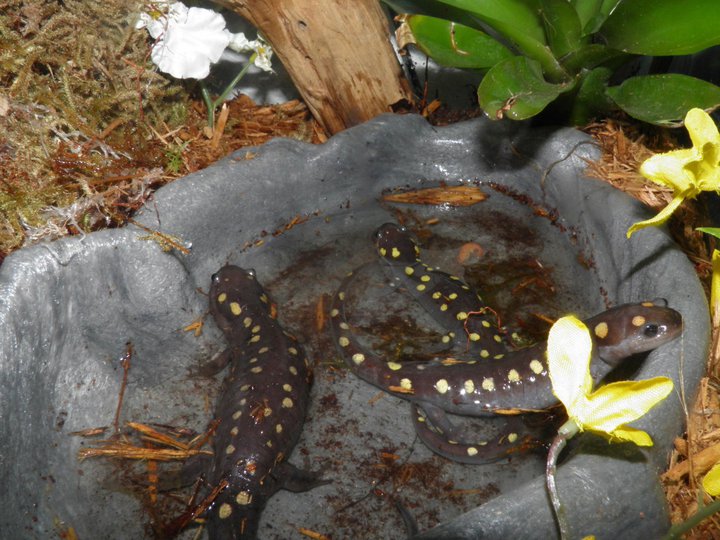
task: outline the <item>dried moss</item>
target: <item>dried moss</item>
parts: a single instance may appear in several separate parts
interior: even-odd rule
[[[0,195],[0,258],[23,243],[29,228],[41,228],[47,221],[48,207],[63,207],[71,204],[79,197],[92,197],[99,192],[86,182],[119,173],[119,168],[127,165],[131,154],[160,157],[160,163],[146,163],[147,170],[163,165],[163,152],[143,147],[157,145],[153,133],[166,133],[185,121],[188,96],[181,84],[157,73],[149,61],[150,46],[146,32],[134,30],[134,22],[143,5],[140,1],[107,0],[103,2],[68,0],[61,2],[13,0],[0,3]],[[68,154],[78,162],[66,166]],[[57,155],[62,144],[64,156]]]

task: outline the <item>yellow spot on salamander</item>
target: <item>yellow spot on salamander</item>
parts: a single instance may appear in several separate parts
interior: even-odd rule
[[[496,342],[501,343],[502,341],[502,337],[499,335],[497,334],[493,336],[493,338]]]
[[[237,504],[242,505],[246,505],[250,504],[252,500],[252,494],[246,491],[240,491],[236,496],[235,500],[236,500]]]
[[[448,305],[444,303],[440,305],[440,310],[444,312],[445,311],[447,311],[448,307]]]
[[[484,349],[480,351],[480,356],[483,358],[488,358],[490,355],[489,351]]]
[[[218,295],[217,300],[218,303],[223,303],[225,302],[227,298],[227,294],[223,292]]]
[[[606,322],[600,322],[595,326],[594,330],[595,334],[598,338],[603,339],[608,335],[608,330],[609,332],[608,326]]]
[[[293,406],[293,400],[287,397],[282,400],[282,406],[286,408],[292,408]]]
[[[466,312],[458,312],[456,315],[457,320],[461,321],[467,319],[468,315]]]
[[[242,411],[238,410],[232,415],[232,419],[234,420],[238,420],[242,415]]]
[[[260,325],[256,325],[251,329],[251,333],[258,333],[261,329]]]
[[[391,254],[392,258],[396,258],[395,259],[400,257],[401,253],[396,247],[393,247],[391,251]]]
[[[645,307],[653,307],[655,304],[653,302],[647,301],[646,302],[642,302],[641,305]]]
[[[478,454],[478,449],[474,447],[469,447],[468,446],[467,451],[468,456],[474,456]]]
[[[336,318],[339,314],[339,310],[335,308],[333,308],[330,312],[330,316],[334,318],[335,316]]]
[[[469,334],[469,339],[472,341],[478,341],[480,340],[480,336],[478,333],[474,333],[474,332]]]
[[[254,343],[258,342],[261,338],[260,335],[256,334],[257,335],[252,336],[249,341],[250,343]]]
[[[263,303],[267,303],[268,301],[267,295],[263,293],[264,294],[261,294],[259,298]]]
[[[632,321],[631,321],[634,326],[639,327],[645,324],[646,320],[645,317],[641,316],[637,316],[633,317]]]
[[[252,320],[250,317],[245,317],[243,321],[243,323],[246,328],[250,327],[253,321]]]
[[[431,281],[431,277],[428,275],[424,275],[420,277],[420,279],[421,281],[426,283],[430,281]]]
[[[289,368],[289,372],[293,375],[297,375],[298,373],[298,372],[295,366],[290,366]]]
[[[442,342],[445,343],[449,343],[451,339],[449,335],[443,335],[441,339]]]
[[[388,368],[394,371],[400,370],[402,367],[402,365],[398,363],[394,362],[388,362],[387,365]]]
[[[239,303],[235,302],[231,302],[230,305],[230,309],[233,315],[238,316],[242,313],[242,309]]]
[[[516,433],[510,433],[507,438],[508,442],[512,443],[516,442],[518,438],[518,434]]]
[[[511,382],[518,382],[522,379],[521,378],[517,370],[513,369],[511,369],[508,373],[508,380]]]
[[[486,320],[483,320],[481,323],[483,327],[488,328],[492,325]]]
[[[349,324],[345,322],[340,322],[339,325],[340,328],[344,330],[349,330],[350,328]]]
[[[338,294],[338,298],[342,301],[346,300],[345,299],[345,292],[341,291]]]
[[[294,347],[289,347],[288,350],[289,353],[293,355],[297,355],[298,353],[297,349]]]
[[[536,374],[539,375],[544,369],[544,368],[541,362],[536,359],[534,359],[530,362],[529,366],[532,371]]]
[[[292,391],[292,387],[290,384],[284,383],[282,389],[287,392],[291,392]]]
[[[409,276],[413,275],[414,271],[414,269],[413,268],[408,266],[409,267],[405,267],[405,274]]]
[[[433,299],[438,299],[443,295],[439,292],[437,291],[433,293],[432,296]]]
[[[496,354],[493,358],[497,360],[502,359],[504,356],[504,354]]]
[[[218,511],[218,515],[220,519],[227,519],[232,513],[232,508],[230,504],[226,502],[220,505]]]
[[[380,247],[378,251],[382,257],[385,257],[387,253],[387,250],[385,248],[381,247]]]
[[[365,356],[361,353],[354,353],[352,357],[353,362],[357,365],[358,365],[362,364],[365,360]]]
[[[232,436],[237,436],[239,432],[239,428],[236,426],[232,428],[230,432]]]
[[[464,382],[464,387],[465,391],[467,394],[471,394],[475,391],[475,387],[474,382],[470,379],[469,379]]]
[[[434,386],[438,393],[443,394],[444,394],[448,391],[449,387],[448,381],[445,379],[439,379],[435,384]]]
[[[269,407],[265,407],[263,410],[263,417],[269,417],[272,413],[272,409]]]
[[[452,293],[447,297],[451,300],[455,300],[458,296],[457,293]]]
[[[411,380],[407,378],[403,378],[400,382],[400,387],[404,389],[405,390],[412,390],[412,384]]]
[[[241,386],[240,389],[243,392],[245,392],[249,390],[251,386],[246,384]]]
[[[267,352],[268,352],[269,349],[266,345],[258,350],[258,354],[263,354]]]
[[[281,434],[283,430],[283,428],[281,424],[276,424],[275,429],[276,433]]]
[[[350,343],[349,339],[347,337],[343,336],[341,336],[338,340],[339,345],[342,347],[347,347]]]
[[[227,446],[225,451],[227,455],[228,454],[233,454],[236,450],[236,448],[231,444]]]
[[[255,374],[258,374],[262,372],[262,367],[258,366],[251,368],[251,370],[250,371]]]
[[[425,290],[426,290],[426,285],[422,284],[418,284],[415,289],[421,292]]]
[[[483,379],[482,385],[481,385],[484,390],[489,391],[493,391],[495,390],[495,386],[494,381],[492,377],[488,377]]]

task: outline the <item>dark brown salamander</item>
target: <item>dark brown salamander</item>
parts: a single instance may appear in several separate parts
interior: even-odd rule
[[[209,484],[213,487],[227,479],[228,485],[217,497],[206,514],[210,539],[255,539],[260,514],[267,500],[278,490],[305,491],[320,484],[317,474],[299,470],[286,461],[301,433],[309,397],[312,375],[308,361],[296,339],[283,330],[271,312],[271,303],[253,272],[234,266],[225,266],[212,276],[210,292],[210,311],[229,344],[223,358],[230,367],[218,400],[215,417],[220,420],[214,440],[214,455],[208,475]]]
[[[557,402],[552,393],[546,365],[544,342],[525,349],[494,354],[492,359],[481,352],[490,346],[488,342],[500,343],[492,326],[480,325],[473,328],[479,335],[480,352],[473,356],[465,354],[429,362],[400,363],[386,360],[360,347],[347,320],[343,299],[352,279],[350,274],[336,295],[331,312],[331,326],[343,358],[359,377],[414,404],[416,429],[421,439],[434,451],[460,461],[476,463],[491,461],[502,457],[524,440],[515,433],[508,433],[501,452],[496,442],[480,441],[465,444],[463,436],[447,417],[446,413],[473,416],[496,414],[518,414],[523,412],[546,410]],[[681,315],[661,302],[646,302],[615,307],[585,321],[593,336],[594,353],[590,369],[596,383],[628,356],[653,349],[677,337],[682,329]],[[459,279],[426,267],[419,261],[419,251],[413,243],[395,247],[387,238],[407,242],[408,234],[405,230],[391,224],[382,226],[375,238],[383,241],[380,257],[407,262],[402,254],[412,249],[413,271],[405,270],[402,264],[390,266],[402,274],[394,276],[398,280],[414,279],[416,284],[414,294],[429,294],[430,298],[418,298],[429,311],[442,314],[435,318],[442,324],[451,324],[466,317],[449,317],[444,321],[444,313],[454,309],[457,314],[483,310],[476,295]],[[436,302],[453,295],[445,310],[439,310]],[[463,307],[460,313],[452,302],[460,302]],[[429,284],[425,289],[417,288],[423,284]]]

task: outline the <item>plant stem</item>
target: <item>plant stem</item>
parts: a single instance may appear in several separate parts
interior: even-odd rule
[[[705,519],[720,510],[720,498],[701,508],[692,516],[684,522],[672,526],[663,540],[679,540],[686,533],[699,524]]]
[[[221,94],[214,100],[211,99],[208,89],[202,80],[199,80],[202,96],[208,111],[208,126],[212,129],[214,129],[215,121],[215,109],[221,105],[233,89],[239,82],[247,72],[249,68],[257,58],[257,51],[250,56],[250,57],[245,65],[229,84],[225,88]]]
[[[556,483],[556,478],[557,462],[560,454],[566,445],[567,441],[575,435],[579,430],[577,424],[572,420],[568,420],[559,430],[549,449],[546,465],[546,483],[549,495],[552,503],[560,534],[562,540],[566,540],[570,538],[569,524],[565,514],[565,510],[560,501]]]

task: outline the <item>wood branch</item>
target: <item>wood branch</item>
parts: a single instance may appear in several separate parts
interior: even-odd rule
[[[307,0],[215,0],[219,4],[231,9],[250,21],[270,43],[314,116],[329,134],[333,134],[366,121],[382,113],[391,111],[391,106],[402,100],[412,101],[412,95],[389,39],[390,31],[389,24],[377,0],[337,0],[330,2]]]

